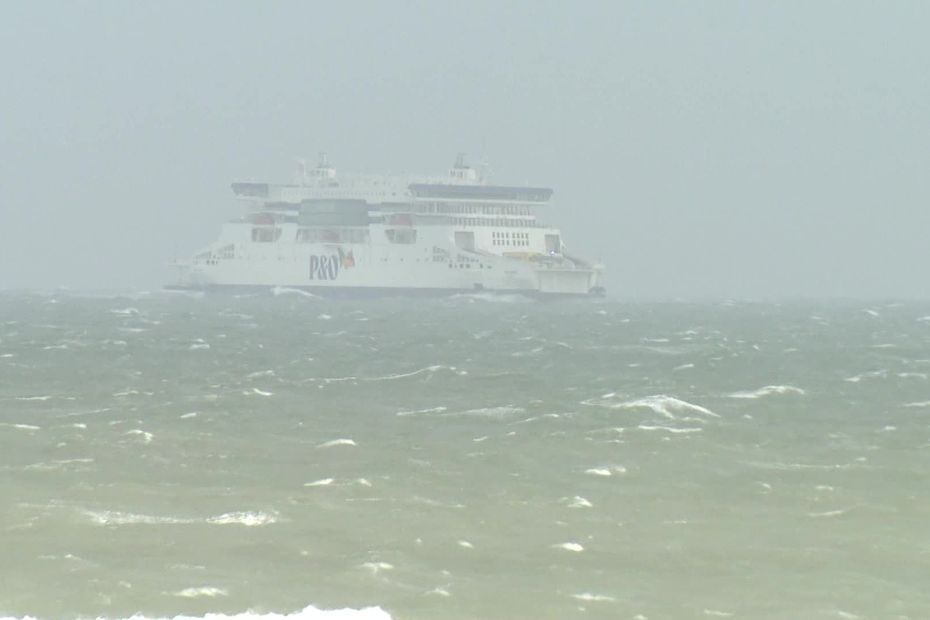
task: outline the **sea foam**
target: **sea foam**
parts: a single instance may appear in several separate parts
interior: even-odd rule
[[[176,596],[186,598],[192,598],[205,597],[214,598],[218,596],[227,596],[229,592],[224,589],[211,586],[203,586],[201,587],[189,587],[173,593]]]
[[[684,434],[702,432],[703,428],[693,427],[678,428],[659,425],[651,425],[641,424],[636,427],[640,430],[653,431],[662,431],[675,434]]]
[[[348,608],[327,610],[310,605],[301,610],[288,613],[263,613],[248,611],[233,614],[215,613],[208,613],[202,616],[179,615],[175,616],[149,616],[138,614],[126,618],[126,620],[316,620],[320,619],[331,620],[391,620],[391,615],[379,607],[368,607],[357,609]],[[37,620],[31,616],[26,616],[19,618],[4,615],[0,620]],[[98,620],[108,620],[101,616]]]
[[[586,602],[613,602],[617,600],[613,597],[599,594],[588,593],[583,593],[575,594],[571,595],[574,599]]]
[[[758,399],[766,396],[787,394],[804,395],[805,391],[803,389],[788,385],[769,385],[758,389],[750,391],[739,391],[730,394],[728,397],[738,399]]]
[[[681,419],[675,414],[685,412],[693,412],[710,417],[719,418],[719,415],[704,407],[672,396],[664,395],[654,395],[632,400],[618,400],[616,393],[609,393],[598,399],[591,399],[581,402],[585,405],[604,407],[610,409],[648,409],[669,419],[676,420]]]
[[[585,470],[585,474],[604,477],[608,477],[614,475],[614,473],[621,474],[626,473],[626,468],[621,465],[612,465],[606,466],[593,467]]]
[[[241,511],[243,512],[233,512],[207,518],[205,522],[215,525],[221,525],[236,524],[251,527],[267,525],[278,522],[276,514],[260,512]]]
[[[84,511],[85,515],[96,525],[107,526],[150,525],[183,525],[198,524],[221,525],[240,525],[250,527],[269,525],[277,522],[277,515],[273,513],[242,511],[229,513],[203,518],[138,514],[118,511]]]
[[[309,298],[318,298],[318,296],[305,290],[293,288],[275,286],[272,290],[272,294],[275,296],[288,295],[296,295]]]
[[[590,508],[594,506],[590,501],[583,497],[579,496],[574,496],[573,498],[564,500],[568,508]]]
[[[35,425],[20,423],[0,423],[0,426],[3,426],[20,430],[34,431],[42,429],[40,427]]]
[[[356,442],[351,439],[341,438],[325,442],[316,446],[319,448],[327,448],[339,446],[357,446]]]

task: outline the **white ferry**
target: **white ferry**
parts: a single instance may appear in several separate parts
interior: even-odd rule
[[[304,289],[316,294],[444,294],[481,291],[551,296],[604,295],[601,279],[602,266],[568,253],[558,228],[540,224],[536,215],[549,208],[552,189],[488,184],[484,170],[469,167],[461,154],[445,178],[415,178],[396,176],[338,175],[323,153],[315,169],[299,161],[295,183],[284,185],[260,183],[233,183],[234,196],[248,204],[244,216],[224,224],[219,239],[187,260],[177,260],[178,282],[168,288],[201,290],[254,287]]]

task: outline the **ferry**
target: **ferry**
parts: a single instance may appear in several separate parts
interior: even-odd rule
[[[487,166],[471,167],[461,153],[446,176],[421,177],[338,174],[324,153],[314,168],[299,160],[293,184],[242,182],[232,184],[233,194],[245,204],[243,215],[224,224],[218,239],[188,259],[174,260],[178,280],[167,288],[187,290],[262,288],[293,288],[324,295],[436,295],[479,292],[548,296],[603,296],[602,265],[569,253],[558,228],[542,223],[538,217],[551,208],[552,188],[488,183]]]

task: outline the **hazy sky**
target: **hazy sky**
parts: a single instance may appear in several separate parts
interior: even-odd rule
[[[165,263],[213,241],[223,220],[240,212],[228,186],[234,180],[290,181],[296,158],[327,150],[338,169],[372,172],[445,172],[458,151],[488,158],[496,182],[548,185],[556,190],[552,215],[572,253],[602,258],[607,266],[609,291],[620,298],[819,297],[930,297],[930,175],[930,2],[469,2],[2,2],[0,13],[0,288],[156,289],[171,277]]]

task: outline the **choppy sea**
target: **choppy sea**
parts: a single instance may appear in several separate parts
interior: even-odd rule
[[[930,619],[930,304],[844,302],[657,304],[593,301],[542,303],[518,297],[463,296],[436,300],[335,301],[279,290],[255,295],[0,293],[0,618],[172,618],[176,617],[437,619],[506,618],[601,618]]]

